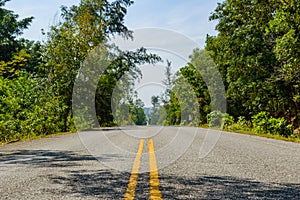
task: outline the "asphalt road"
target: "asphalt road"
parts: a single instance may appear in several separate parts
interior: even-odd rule
[[[217,134],[213,132],[207,133],[207,129],[165,127],[128,127],[120,129],[106,129],[66,135],[5,145],[0,147],[0,199],[114,199],[162,199],[300,199],[300,144],[273,140],[253,136],[222,132],[216,144],[208,144],[212,149],[206,157],[200,158],[199,153],[207,134]]]

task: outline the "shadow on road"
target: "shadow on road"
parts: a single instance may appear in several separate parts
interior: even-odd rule
[[[245,179],[241,179],[232,177],[209,176],[205,176],[192,179],[181,177],[167,176],[169,177],[161,177],[161,188],[163,195],[164,199],[209,199],[270,199],[300,199],[300,184],[288,184],[266,183]]]
[[[127,181],[129,178],[130,174],[124,173],[120,173],[116,171],[105,170],[93,171],[75,170],[77,171],[70,171],[67,177],[63,176],[55,176],[51,177],[54,184],[64,185],[64,191],[57,191],[53,190],[48,192],[54,193],[59,192],[59,193],[67,196],[72,195],[83,197],[85,198],[90,197],[96,197],[100,199],[122,199],[125,192],[126,191]]]
[[[62,176],[55,176],[51,177],[54,184],[59,184],[64,185],[65,191],[59,191],[59,193],[68,196],[72,195],[88,199],[91,197],[99,199],[123,199],[126,191],[130,174],[125,172],[120,172],[113,170],[101,170],[97,171],[71,171],[68,177]],[[148,174],[140,174],[136,191],[136,199],[149,199],[149,193]],[[49,190],[45,192],[54,193],[58,191],[53,190]]]
[[[21,164],[26,165],[30,165],[33,167],[65,167],[82,165],[82,161],[89,161],[96,160],[94,156],[88,155],[79,154],[73,151],[69,151],[36,150],[19,150],[17,151],[8,153],[8,154],[4,153],[0,154],[0,164],[5,165]],[[119,156],[111,154],[106,156],[101,157],[97,157],[97,159],[102,160],[114,159]]]
[[[83,162],[96,160],[92,156],[77,154],[76,152],[64,151],[29,150],[21,150],[7,154],[0,154],[0,166],[9,166],[15,164],[23,164],[32,167],[54,167],[63,168],[64,174],[58,174],[54,173],[46,175],[51,183],[60,186],[60,191],[51,187],[47,188],[45,192],[58,195],[62,194],[70,196],[79,196],[84,198],[115,199],[122,199],[125,193],[130,175],[129,173],[106,169],[97,170],[83,169],[77,169],[73,166],[84,166]],[[169,176],[160,174],[160,188],[163,195],[163,199],[168,199],[173,200],[180,199],[184,200],[189,199],[264,199],[268,200],[275,199],[300,199],[300,184],[288,184],[268,183],[245,179],[223,176],[200,176],[192,178],[174,175]],[[149,199],[149,173],[139,174],[139,177],[136,194],[136,199]],[[109,155],[99,159],[111,159],[113,155]]]
[[[160,176],[160,188],[163,195],[163,199],[173,200],[202,199],[264,199],[268,200],[279,199],[300,199],[300,184],[288,184],[266,183],[245,179],[241,179],[232,177],[206,176],[195,178],[194,179],[174,176]],[[91,197],[96,197],[100,199],[122,199],[125,193],[130,174],[126,173],[109,170],[103,170],[99,171],[72,171],[68,177],[52,177],[52,181],[56,184],[61,184],[68,187],[69,189],[65,191],[66,195],[70,195],[69,192],[86,198]],[[136,199],[149,199],[149,174],[140,174],[136,192]]]

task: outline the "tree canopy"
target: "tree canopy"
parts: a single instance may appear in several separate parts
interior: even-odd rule
[[[206,49],[207,49],[217,65],[219,70],[222,74],[226,86],[229,109],[229,114],[236,117],[243,116],[250,120],[252,116],[264,111],[268,112],[274,117],[284,117],[288,122],[293,123],[294,127],[299,127],[299,74],[300,70],[298,61],[299,57],[299,1],[278,1],[274,0],[262,1],[258,1],[244,0],[240,1],[232,0],[226,0],[222,3],[219,3],[214,13],[211,15],[210,20],[219,20],[216,29],[219,32],[217,36],[207,36]]]

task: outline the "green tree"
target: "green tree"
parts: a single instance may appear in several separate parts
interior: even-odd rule
[[[18,15],[12,11],[2,8],[8,0],[0,0],[0,89],[0,141],[9,142],[40,135],[45,135],[61,131],[62,125],[57,113],[63,112],[64,108],[61,104],[61,99],[57,95],[51,86],[43,73],[38,70],[43,65],[42,58],[42,46],[40,43],[20,38],[24,29],[27,29],[33,18],[29,17],[22,20],[18,20]]]
[[[267,29],[267,34],[276,36],[275,44],[273,48],[273,51],[279,63],[276,67],[275,70],[276,73],[273,76],[273,81],[282,88],[285,92],[285,100],[290,106],[285,114],[289,118],[291,123],[297,128],[300,124],[300,50],[300,15],[299,11],[300,9],[300,5],[298,0],[288,0],[286,1],[273,1],[273,3],[277,3],[279,6],[276,11],[273,19],[269,23]]]
[[[37,78],[33,78],[28,75],[28,73],[21,72],[19,76],[12,79],[7,79],[1,76],[0,78],[0,141],[3,142],[17,141],[22,139],[40,135],[46,135],[61,131],[62,129],[62,122],[59,118],[57,113],[63,112],[64,107],[61,107],[61,99],[56,95],[54,90],[48,85],[46,79]]]
[[[137,99],[130,107],[130,111],[132,120],[134,121],[135,125],[146,125],[147,123],[147,119],[143,109],[144,105],[144,103],[139,99]]]
[[[159,106],[160,97],[158,96],[152,96],[151,98],[151,102],[154,109],[155,108]]]
[[[195,119],[200,120],[196,123],[200,123],[204,124],[207,123],[207,116],[211,111],[211,102],[210,92],[214,92],[216,94],[218,94],[219,86],[215,84],[214,79],[216,68],[214,62],[206,50],[195,49],[190,57],[190,62],[177,73],[174,81],[173,79],[173,84],[175,85],[174,90],[171,94],[171,99],[168,111],[168,121],[172,124],[177,123],[181,120],[185,120],[186,122],[195,121]],[[181,115],[188,112],[188,116],[184,117],[186,119],[181,119]],[[197,101],[196,105],[194,99],[193,99],[195,94]],[[211,85],[210,91],[207,86],[207,83]],[[200,107],[196,109],[195,107]],[[174,92],[177,91],[177,94]]]
[[[265,33],[270,19],[271,21],[278,5],[269,0],[267,1],[254,1],[244,0],[240,1],[232,0],[227,0],[218,5],[210,20],[219,20],[216,29],[220,32],[216,37],[208,36],[206,49],[209,51],[222,75],[226,86],[228,103],[228,112],[235,117],[244,116],[250,121],[251,116],[263,110],[267,111],[273,115],[283,115],[288,105],[284,99],[283,90],[273,83],[270,79],[275,72],[275,68],[278,64],[276,57],[273,51],[274,43],[274,35]]]
[[[6,78],[12,78],[16,75],[23,70],[29,69],[28,60],[32,59],[31,57],[34,55],[27,51],[29,45],[28,41],[23,39],[17,38],[22,35],[24,29],[27,29],[31,23],[34,17],[29,17],[18,21],[19,15],[10,10],[3,8],[8,0],[0,0],[0,75]]]
[[[106,45],[109,38],[115,35],[120,35],[126,38],[131,38],[131,32],[124,24],[124,18],[127,12],[127,7],[133,4],[133,1],[127,0],[118,0],[111,2],[105,0],[101,1],[93,0],[82,0],[78,6],[73,6],[69,8],[65,7],[62,8],[62,22],[52,27],[48,35],[48,41],[46,45],[46,59],[48,68],[48,72],[53,83],[57,86],[57,90],[64,99],[65,105],[68,108],[62,114],[62,118],[65,123],[65,130],[68,130],[68,120],[71,113],[71,104],[72,90],[77,73],[82,63],[93,49],[100,45]],[[113,116],[111,112],[111,95],[114,87],[119,79],[124,75],[126,71],[131,71],[134,76],[139,74],[137,65],[146,62],[154,62],[159,59],[157,56],[147,54],[144,48],[139,49],[135,52],[122,52],[114,48],[117,53],[114,57],[109,68],[102,74],[96,96],[96,108],[100,125],[105,125],[110,124],[113,120]]]
[[[161,106],[160,105],[160,97],[158,96],[152,96],[151,99],[152,106],[149,118],[150,118],[149,120],[151,125],[158,125],[158,123],[160,115]]]
[[[26,18],[21,20],[18,20],[19,16],[12,11],[4,8],[6,2],[10,1],[8,0],[0,0],[0,54],[0,60],[6,62],[11,61],[12,56],[20,50],[20,44],[17,38],[19,36],[23,33],[23,30],[28,28],[33,19],[33,17]]]
[[[196,95],[199,106],[200,119],[200,123],[204,124],[207,123],[207,116],[211,111],[211,99],[209,91],[207,85],[214,81],[211,80],[213,76],[213,70],[210,70],[215,68],[215,64],[209,54],[206,50],[195,49],[190,57],[190,63],[186,66],[180,69],[180,73],[182,78],[186,79],[193,89]],[[205,80],[203,77],[206,77],[206,82]],[[217,90],[217,87],[213,88]]]
[[[216,28],[219,33],[216,37],[208,36],[206,42],[206,48],[216,63],[218,68],[221,73],[226,86],[229,114],[235,117],[243,116],[250,120],[259,113],[265,112],[279,122],[284,118],[286,123],[293,123],[296,128],[299,124],[299,80],[300,76],[299,59],[299,9],[299,1],[295,0],[281,1],[277,0],[257,1],[244,0],[240,1],[234,0],[227,0],[219,4],[214,13],[211,15],[210,20],[219,20]]]
[[[167,120],[166,124],[169,125],[179,125],[181,120],[181,110],[180,103],[174,92],[171,92],[170,101],[170,103],[168,109]]]

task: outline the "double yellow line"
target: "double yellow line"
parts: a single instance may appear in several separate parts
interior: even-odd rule
[[[150,181],[150,200],[162,200],[162,196],[161,192],[159,188],[159,178],[157,166],[155,153],[153,140],[151,139],[149,140],[148,141],[148,153],[149,161]],[[131,174],[126,192],[124,198],[124,200],[133,200],[135,196],[135,192],[137,184],[140,165],[140,161],[145,141],[144,140],[140,140],[140,142],[137,154],[135,159],[134,162]]]

